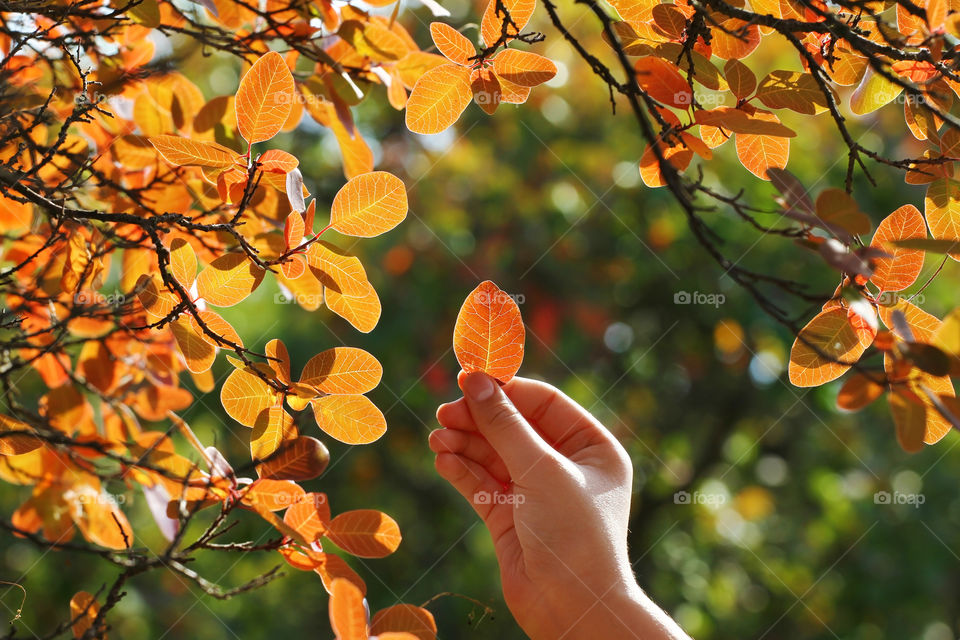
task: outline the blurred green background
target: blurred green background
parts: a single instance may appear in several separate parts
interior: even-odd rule
[[[555,36],[535,49],[560,62],[561,73],[522,107],[503,106],[492,119],[472,105],[454,129],[429,139],[411,135],[381,94],[355,111],[362,130],[377,152],[377,167],[399,174],[410,190],[411,216],[398,230],[373,240],[333,239],[361,256],[384,304],[380,326],[365,336],[323,309],[312,314],[278,301],[272,283],[226,314],[249,345],[280,336],[291,350],[295,375],[310,355],[342,343],[365,348],[385,365],[384,381],[371,396],[388,417],[388,434],[374,445],[348,448],[321,435],[308,411],[297,418],[304,433],[322,437],[332,450],[331,469],[305,487],[329,493],[334,512],[366,507],[386,510],[400,523],[405,539],[398,553],[378,561],[349,560],[367,582],[373,612],[400,601],[430,605],[443,639],[523,638],[502,601],[492,543],[468,505],[436,475],[426,441],[438,404],[455,399],[457,364],[450,347],[453,322],[465,294],[488,277],[520,298],[528,333],[523,375],[551,381],[596,414],[625,443],[635,464],[631,551],[640,584],[697,639],[810,638],[946,640],[958,636],[960,499],[956,490],[960,466],[956,434],[912,457],[900,451],[884,400],[856,416],[835,410],[836,383],[812,391],[790,387],[784,374],[792,336],[764,315],[697,246],[666,191],[645,189],[636,170],[644,146],[629,115],[611,116],[606,90]],[[330,638],[325,593],[318,576],[285,568],[286,578],[227,602],[207,598],[172,574],[153,572],[129,582],[128,595],[110,616],[114,638]],[[109,583],[117,571],[91,558],[42,552],[4,533],[0,537],[0,579],[20,582],[28,591],[17,637],[40,633],[67,617],[70,595]],[[722,209],[706,218],[724,238],[723,252],[745,266],[807,283],[812,292],[832,293],[838,278],[817,258],[783,238],[762,236]],[[845,157],[827,117],[797,119],[789,168],[809,185],[842,186]],[[343,181],[335,140],[307,118],[295,134],[284,134],[270,144],[298,155],[307,185],[318,196],[318,219]],[[203,440],[215,444],[238,464],[248,459],[248,431],[225,416],[214,392],[183,414]],[[904,184],[901,175],[873,166],[880,187],[859,183],[854,195],[876,223],[900,204],[922,202],[922,190]],[[199,555],[194,569],[229,588],[279,563],[279,554]],[[709,180],[772,205],[773,190],[738,165],[729,142],[704,169]],[[906,130],[895,106],[852,126],[865,143],[896,153]],[[233,64],[194,53],[182,67],[211,97],[237,86]],[[110,486],[127,499],[126,509],[142,544],[158,550],[161,543],[140,494]],[[958,266],[951,262],[926,294],[925,309],[940,316],[954,305]],[[232,534],[233,539],[267,539],[273,534],[252,514]],[[0,508],[8,515],[29,493],[29,487],[0,487]],[[923,505],[876,504],[878,491],[923,495]],[[721,304],[676,304],[680,292],[724,296]],[[751,60],[756,66],[796,68],[796,61],[788,57]],[[773,295],[804,321],[814,309]],[[22,593],[0,587],[3,605],[15,610]],[[451,2],[452,24],[464,23],[469,6]],[[596,40],[596,28],[585,16],[575,29]],[[231,368],[221,357],[215,369],[221,379]]]

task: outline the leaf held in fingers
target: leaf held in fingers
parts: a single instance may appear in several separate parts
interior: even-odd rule
[[[293,77],[283,58],[279,53],[271,51],[258,59],[244,76],[240,83],[236,96],[235,107],[239,132],[248,143],[253,144],[268,140],[281,131],[289,115],[294,103],[295,86]]]
[[[406,217],[408,206],[406,190],[402,180],[387,172],[377,171],[359,175],[347,182],[336,195],[331,207],[331,228],[345,235],[361,237],[373,237],[393,229]]]
[[[482,371],[502,382],[508,382],[518,371],[523,359],[525,331],[519,308],[513,298],[490,281],[484,281],[466,299],[459,313],[454,330],[453,346],[458,361],[465,372]]]
[[[397,550],[401,541],[401,534],[398,524],[389,516],[377,510],[361,509],[342,513],[331,521],[325,536],[337,545],[352,555],[363,558],[381,558]]]

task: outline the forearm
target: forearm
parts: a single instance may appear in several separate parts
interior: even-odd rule
[[[636,584],[620,593],[606,595],[596,600],[573,625],[560,636],[565,640],[593,640],[600,638],[611,640],[690,640],[689,636],[655,603]],[[558,636],[552,636],[551,640],[556,640]],[[532,640],[542,640],[534,636]]]

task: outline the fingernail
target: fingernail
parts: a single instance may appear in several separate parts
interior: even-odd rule
[[[495,390],[493,381],[486,375],[482,373],[476,373],[468,375],[464,381],[463,390],[469,397],[475,401],[481,402],[486,400],[492,396]]]

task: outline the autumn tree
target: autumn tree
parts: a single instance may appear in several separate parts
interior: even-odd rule
[[[960,416],[950,376],[960,374],[960,312],[941,321],[911,302],[930,282],[916,283],[925,259],[941,261],[935,275],[960,256],[960,187],[951,164],[960,154],[960,124],[954,115],[960,10],[947,0],[728,2],[724,0],[634,1],[579,0],[562,8],[550,0],[491,0],[476,7],[479,25],[450,24],[442,5],[422,0],[434,21],[384,0],[334,5],[330,0],[77,2],[20,0],[0,4],[0,206],[4,413],[0,419],[0,479],[29,487],[30,495],[0,526],[46,549],[97,555],[118,568],[117,580],[99,593],[79,592],[70,603],[70,615],[47,636],[104,637],[108,618],[130,577],[153,570],[173,571],[215,597],[229,597],[265,584],[279,575],[279,567],[245,584],[224,588],[188,567],[196,553],[275,552],[292,568],[316,572],[331,595],[333,625],[339,638],[433,637],[434,622],[426,609],[398,604],[369,618],[363,609],[364,580],[327,543],[359,558],[380,557],[396,550],[402,537],[394,519],[376,510],[334,512],[335,496],[303,488],[324,472],[329,456],[319,435],[355,445],[373,443],[387,430],[383,414],[363,395],[378,385],[382,369],[373,354],[344,345],[315,354],[295,379],[285,345],[275,338],[256,352],[215,309],[239,304],[267,280],[322,322],[332,312],[365,333],[375,329],[381,306],[361,261],[336,243],[337,237],[373,237],[396,227],[408,212],[403,181],[374,167],[374,153],[357,128],[352,111],[364,100],[383,100],[403,116],[408,131],[433,135],[454,126],[471,101],[493,117],[502,104],[521,104],[559,71],[537,48],[546,37],[565,40],[610,99],[612,116],[633,119],[638,169],[645,185],[669,190],[705,253],[767,313],[796,335],[788,375],[796,386],[822,385],[854,369],[837,398],[840,406],[853,411],[886,394],[900,444],[909,452],[940,440]],[[295,130],[306,117],[331,131],[340,146],[345,183],[328,208],[317,206],[292,154],[268,143],[278,132]],[[774,269],[754,270],[727,256],[712,218],[730,211],[764,243],[779,243],[793,256],[811,255],[836,271],[836,282],[785,280]],[[787,169],[791,142],[806,119],[827,119],[846,148],[846,180],[812,191]],[[179,414],[206,393],[217,393],[227,414],[250,430],[250,460],[231,460],[196,436]],[[854,186],[895,171],[911,184],[927,185],[923,203],[898,203],[892,212],[861,210]],[[146,556],[109,488],[142,491],[169,546],[158,557]],[[244,70],[235,95],[206,96],[181,60],[197,49]],[[733,147],[745,180],[770,181],[780,196],[751,203],[740,189],[710,182],[709,165],[722,159],[724,145]],[[896,155],[858,143],[856,117],[902,109]],[[222,540],[240,510],[254,511],[277,535],[266,544]],[[210,370],[220,350],[234,369],[218,389]],[[186,536],[195,518],[206,518],[198,536]]]

